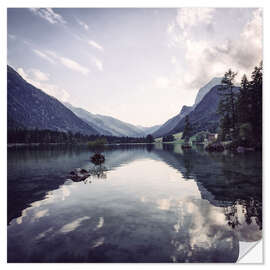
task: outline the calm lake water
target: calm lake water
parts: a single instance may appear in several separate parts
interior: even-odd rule
[[[8,149],[8,262],[236,262],[239,256],[240,243],[248,243],[260,240],[262,236],[262,182],[261,153],[253,153],[242,155],[234,155],[222,153],[214,153],[210,154],[199,148],[182,151],[180,145],[149,145],[147,146],[118,146],[107,148],[104,152],[106,160],[100,171],[99,177],[93,176],[81,182],[73,182],[69,177],[69,172],[77,168],[89,169],[94,167],[90,162],[91,151],[78,147],[53,147],[41,149]]]

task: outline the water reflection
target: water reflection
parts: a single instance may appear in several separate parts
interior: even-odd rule
[[[115,147],[105,150],[106,163],[102,166],[92,166],[89,161],[90,152],[83,149],[72,151],[62,149],[51,154],[41,152],[40,156],[33,150],[27,154],[13,152],[9,154],[9,179],[9,192],[19,194],[26,190],[40,190],[40,193],[25,199],[24,204],[18,204],[14,197],[9,196],[9,209],[18,214],[12,219],[8,228],[8,261],[13,262],[235,262],[239,254],[239,241],[248,242],[258,241],[262,236],[261,171],[261,161],[259,155],[233,156],[225,154],[209,154],[199,149],[189,149],[184,151],[177,145],[169,144],[164,146]],[[67,172],[79,167],[92,173],[88,180],[76,182],[67,179]],[[14,185],[15,179],[20,180],[20,184]]]

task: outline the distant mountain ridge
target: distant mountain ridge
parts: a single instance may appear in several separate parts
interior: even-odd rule
[[[67,108],[55,98],[47,94],[41,90],[35,87],[26,81],[12,68],[8,65],[7,70],[7,90],[8,98],[7,96],[8,110],[8,128],[14,128],[18,127],[30,129],[47,129],[67,132],[70,131],[74,133],[79,132],[88,135],[99,134],[99,132],[76,116],[72,111]]]
[[[214,130],[218,127],[220,116],[217,111],[221,97],[219,93],[219,89],[221,85],[217,85],[212,87],[210,91],[206,94],[193,110],[188,114],[190,123],[192,124],[193,134],[206,129],[210,131]],[[183,131],[185,124],[185,119],[181,119],[175,127],[168,133],[171,134],[177,133]],[[234,92],[238,92],[240,88],[235,86],[233,89]]]
[[[159,137],[164,135],[165,134],[169,133],[177,124],[180,120],[186,116],[192,109],[192,106],[188,106],[184,105],[181,110],[180,113],[172,118],[171,118],[162,125],[159,129],[152,133],[154,137]]]
[[[171,118],[162,125],[161,126],[158,130],[153,133],[153,136],[157,138],[157,137],[161,137],[168,134],[173,134],[172,132],[178,124],[183,118],[184,120],[185,116],[191,113],[203,99],[210,90],[215,86],[220,84],[222,79],[222,78],[215,77],[205,85],[199,89],[199,90],[196,96],[193,106],[188,106],[184,105],[181,110],[179,114]]]
[[[159,126],[147,127],[137,126],[124,122],[112,117],[103,115],[90,113],[86,110],[81,108],[75,107],[69,103],[65,102],[64,105],[73,112],[84,121],[92,126],[102,134],[106,135],[119,136],[138,137],[142,137],[152,133],[154,131],[159,128]]]
[[[146,127],[133,125],[109,116],[91,113],[81,108],[77,108],[68,103],[63,103],[27,82],[12,68],[8,65],[7,69],[8,93],[8,128],[47,129],[74,133],[78,132],[89,135],[99,135],[126,137],[143,137],[151,133],[155,137],[159,137],[170,134],[174,134],[183,131],[185,116],[189,115],[190,121],[195,131],[203,130],[206,128],[214,130],[218,125],[219,117],[217,110],[220,98],[217,90],[222,78],[214,78],[199,90],[193,106],[183,106],[179,114],[173,117],[160,126]],[[235,87],[235,91],[238,91],[239,87]]]
[[[195,108],[200,102],[203,98],[214,86],[219,85],[221,84],[222,78],[216,77],[213,78],[213,79],[204,86],[200,88],[196,96],[195,102],[193,106]]]
[[[62,103],[55,98],[47,94],[40,89],[36,88],[25,80],[11,67],[7,65],[8,91],[8,128],[44,129],[76,133],[77,132],[88,135],[99,135],[126,137],[144,137],[159,128],[159,126],[147,127],[137,126],[124,122],[112,117],[91,113],[81,108],[77,108],[67,103]]]
[[[139,126],[135,126],[138,128],[142,130],[146,135],[151,134],[160,128],[161,125],[154,125],[156,126],[147,127]]]

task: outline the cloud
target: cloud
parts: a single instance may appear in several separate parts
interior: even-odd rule
[[[76,19],[79,25],[83,27],[86,31],[88,31],[89,27],[86,23],[78,19]]]
[[[213,17],[213,14],[215,10],[214,8],[181,8],[180,10],[179,8],[177,15],[176,20],[178,24],[181,29],[185,29],[187,27],[192,27],[202,23],[206,24],[210,24],[211,21]]]
[[[63,65],[72,70],[82,73],[83,75],[87,75],[90,71],[85,67],[81,65],[75,61],[65,57],[60,57],[60,60]]]
[[[54,12],[52,8],[30,8],[30,11],[36,15],[48,21],[49,23],[54,24],[60,23],[62,24],[66,24],[66,22],[63,17],[59,14],[55,12]]]
[[[48,81],[49,79],[49,75],[48,73],[44,73],[37,69],[32,69],[30,70],[33,75],[35,80],[42,81]]]
[[[53,64],[55,64],[55,61],[49,56],[47,56],[49,55],[45,53],[40,51],[41,50],[33,49],[34,53],[40,57],[44,59]]]
[[[51,57],[56,58],[54,59],[59,59],[59,57],[55,52],[50,50],[46,50],[45,53]]]
[[[194,34],[193,29],[199,27],[198,29],[202,29],[201,23],[208,24],[212,21],[214,10],[194,9],[192,7],[191,11],[180,9],[175,19],[175,26],[173,29],[169,23],[167,31],[171,39],[169,45],[178,48],[184,49],[184,59],[187,66],[183,69],[179,70],[174,83],[183,89],[192,90],[197,90],[214,77],[223,75],[229,68],[240,73],[236,81],[239,82],[241,77],[244,73],[249,74],[262,58],[262,13],[260,9],[256,9],[252,14],[251,18],[246,22],[240,31],[240,35],[234,39],[225,39],[217,41],[211,38],[210,34],[204,39],[200,38]]]
[[[50,75],[42,72],[40,70],[34,69],[25,70],[21,67],[19,67],[18,69],[17,67],[17,72],[29,83],[48,94],[49,95],[54,97],[64,102],[68,101],[70,94],[64,89],[54,84],[50,83],[48,83]]]
[[[56,63],[56,61],[60,62],[62,64],[66,67],[72,70],[82,73],[83,75],[87,75],[90,71],[89,69],[83,66],[77,62],[69,58],[60,56],[58,55],[53,51],[48,50],[44,51],[42,51],[34,49],[33,51],[39,56],[44,59],[50,62],[51,63]],[[102,62],[97,59],[96,60],[96,64],[98,67],[98,68],[102,70],[103,66],[102,67]]]
[[[169,23],[167,27],[167,32],[170,36],[170,40],[167,47],[174,47],[184,42],[190,33],[192,28],[195,28],[202,25],[206,25],[207,32],[213,31],[212,23],[214,15],[216,9],[212,8],[181,8],[176,11],[178,12],[174,21]]]
[[[103,65],[102,61],[97,58],[94,57],[93,60],[94,63],[97,68],[101,71],[103,71]]]
[[[17,72],[26,80],[28,79],[28,76],[25,72],[23,68],[17,68]]]
[[[104,50],[102,46],[96,42],[92,40],[88,41],[88,44],[97,49],[101,51],[103,51]]]
[[[258,61],[262,60],[262,9],[257,9],[253,12],[253,16],[249,22],[245,26],[242,33],[241,32],[240,38],[233,48],[233,43],[232,45],[232,57],[236,60],[238,65],[243,68],[248,69],[252,66],[258,64]]]

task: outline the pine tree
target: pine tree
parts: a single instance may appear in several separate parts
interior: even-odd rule
[[[153,136],[149,134],[149,135],[146,136],[146,143],[153,143],[154,141],[154,140]]]
[[[221,116],[221,129],[223,126],[222,134],[232,136],[230,137],[235,137],[236,133],[236,125],[237,121],[236,108],[236,102],[237,98],[236,94],[234,90],[234,81],[237,74],[238,73],[234,72],[230,69],[224,75],[223,79],[222,80],[222,85],[219,89],[219,93],[221,97],[218,112]],[[224,123],[226,123],[226,130],[224,124]]]
[[[236,104],[236,108],[238,121],[238,126],[242,124],[243,123],[248,123],[250,122],[251,108],[251,98],[250,94],[251,94],[250,84],[245,74],[244,74],[241,81],[241,86],[240,91],[238,95],[238,99]]]
[[[226,141],[226,140],[231,138],[230,131],[231,126],[231,122],[229,117],[228,114],[225,114],[223,118],[221,118],[220,123],[220,131],[221,141]]]
[[[182,138],[183,138],[185,142],[188,142],[191,136],[192,129],[191,125],[189,121],[189,117],[188,114],[185,118],[185,126],[183,132]]]
[[[260,65],[255,67],[253,72],[252,73],[251,77],[252,79],[250,83],[251,91],[251,108],[252,112],[251,116],[251,122],[253,130],[253,135],[255,140],[256,139],[258,143],[262,143],[262,84],[263,68],[262,63],[261,61]]]

